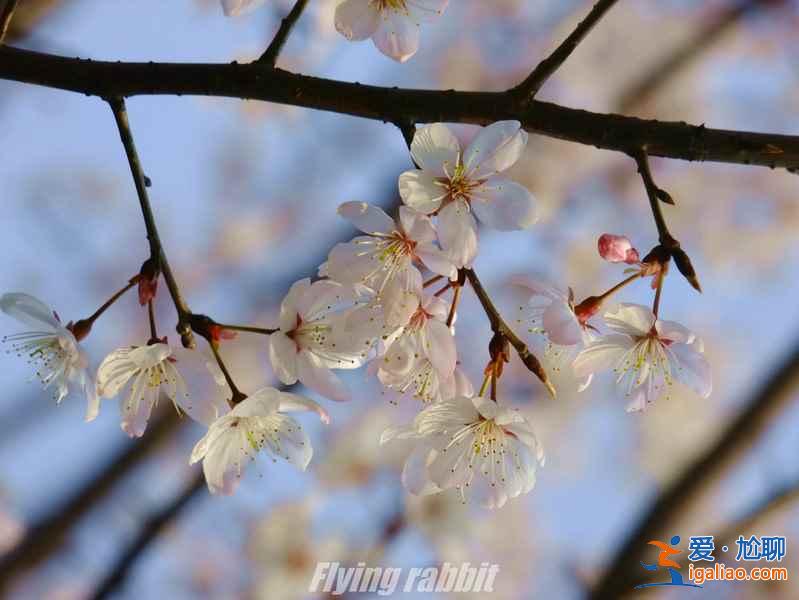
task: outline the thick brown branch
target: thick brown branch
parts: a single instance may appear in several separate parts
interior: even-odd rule
[[[573,32],[546,58],[538,64],[528,77],[513,90],[518,94],[525,100],[531,100],[545,83],[560,67],[573,52],[584,38],[612,7],[616,4],[618,0],[599,0],[584,20],[580,22]]]
[[[661,492],[644,514],[638,524],[618,550],[590,596],[592,600],[615,600],[630,593],[641,577],[640,559],[650,540],[673,534],[672,527],[677,518],[689,513],[705,492],[713,488],[754,444],[762,432],[767,428],[794,397],[799,386],[799,344],[797,344],[783,363],[763,385],[739,414],[722,432],[714,443],[700,455],[669,485]]]
[[[297,0],[289,14],[281,21],[281,24],[275,36],[264,54],[255,62],[274,67],[280,54],[294,27],[307,6],[308,0]]]
[[[625,153],[645,146],[650,155],[677,159],[711,161],[799,169],[799,136],[718,130],[676,122],[665,122],[589,112],[537,101],[523,107],[515,94],[504,92],[466,92],[388,88],[309,77],[255,64],[173,64],[104,62],[67,58],[5,47],[0,49],[0,78],[41,85],[103,97],[146,95],[199,95],[254,99],[335,112],[394,123],[417,122],[456,122],[486,125],[498,120],[517,119],[530,132]]]

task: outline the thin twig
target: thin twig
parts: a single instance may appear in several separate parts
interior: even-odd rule
[[[3,8],[0,14],[0,44],[2,44],[11,22],[14,12],[20,0],[6,0]]]
[[[281,24],[275,36],[267,49],[255,63],[263,64],[274,67],[283,48],[294,27],[308,4],[308,0],[297,0],[289,13],[281,22]]]
[[[505,322],[491,300],[475,272],[468,267],[463,270],[482,306],[489,320],[493,333],[502,335],[514,348],[525,366],[538,377],[545,386],[552,397],[556,397],[556,392],[545,371],[536,356],[532,354],[527,346]]]
[[[486,125],[499,120],[519,120],[526,131],[568,141],[626,153],[633,147],[646,147],[649,155],[686,160],[696,160],[767,166],[773,168],[799,169],[799,136],[720,130],[680,122],[654,121],[569,108],[535,100],[522,107],[513,92],[467,92],[380,87],[305,76],[256,64],[198,64],[130,63],[67,58],[4,46],[0,48],[0,78],[68,90],[104,98],[141,95],[197,95],[254,99],[351,115],[394,123],[407,121],[424,122],[440,121]]]
[[[201,471],[190,482],[178,496],[161,510],[153,515],[143,525],[137,535],[117,559],[107,575],[101,582],[90,598],[94,600],[103,600],[110,597],[124,582],[138,561],[149,547],[170,523],[174,521],[180,513],[199,492],[204,489],[205,479]]]
[[[150,246],[151,257],[157,259],[178,314],[178,324],[176,329],[181,336],[184,346],[193,348],[195,344],[192,332],[187,320],[191,312],[180,291],[179,287],[171,269],[158,232],[147,191],[147,183],[136,149],[128,118],[124,99],[120,97],[108,99],[114,115],[128,160],[139,200]]]
[[[615,600],[631,592],[634,586],[640,582],[641,572],[639,561],[647,547],[647,541],[673,534],[674,521],[689,514],[703,496],[733,468],[741,457],[754,445],[761,435],[796,396],[796,390],[799,385],[799,343],[796,343],[788,356],[752,397],[741,412],[722,430],[715,443],[711,444],[698,456],[656,497],[627,538],[619,547],[590,596],[590,600]]]
[[[526,79],[512,90],[525,101],[532,100],[543,85],[560,67],[573,52],[584,38],[615,4],[619,0],[599,0],[594,6],[586,17],[582,20],[568,37],[546,58],[539,63]]]
[[[647,151],[643,148],[637,150],[633,153],[633,157],[638,167],[638,171],[642,178],[658,233],[660,243],[668,248],[676,241],[670,233],[661,209],[661,198],[664,192],[655,184],[649,163]]]

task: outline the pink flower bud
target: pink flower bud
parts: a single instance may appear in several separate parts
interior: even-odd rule
[[[155,298],[157,292],[158,280],[160,274],[160,270],[156,262],[151,258],[144,262],[140,270],[138,285],[138,296],[140,305],[144,306]]]
[[[640,260],[638,252],[632,245],[629,239],[625,236],[622,236],[606,233],[600,236],[598,240],[598,251],[601,257],[605,260],[614,263],[623,262],[629,264],[637,264]]]

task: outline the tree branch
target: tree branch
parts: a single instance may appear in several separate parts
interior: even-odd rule
[[[289,14],[281,21],[281,24],[275,36],[264,54],[255,62],[274,67],[281,52],[288,38],[307,5],[308,0],[297,0]]]
[[[799,344],[796,344],[785,361],[760,388],[744,408],[721,433],[715,442],[691,462],[675,480],[665,488],[646,511],[635,528],[621,545],[590,596],[591,600],[615,600],[631,592],[641,577],[639,561],[649,540],[672,534],[671,528],[678,517],[690,512],[704,492],[710,489],[730,471],[740,457],[752,447],[760,435],[774,420],[795,396],[796,389],[799,385]]]
[[[93,600],[102,600],[110,597],[123,584],[138,560],[168,525],[177,518],[180,513],[205,486],[205,478],[200,471],[191,481],[182,492],[160,511],[154,514],[143,525],[140,531],[118,558],[107,575],[101,582],[94,593],[89,597]]]
[[[637,148],[646,147],[649,155],[686,160],[711,161],[799,169],[799,136],[710,129],[681,122],[664,122],[617,115],[594,113],[533,100],[524,107],[512,92],[459,92],[448,90],[417,90],[363,85],[294,74],[280,69],[270,69],[258,64],[189,64],[104,62],[63,57],[5,47],[0,51],[0,78],[68,90],[104,98],[141,95],[199,95],[255,99],[328,111],[395,123],[444,121],[485,125],[502,119],[517,119],[530,132],[628,154]]]
[[[140,204],[150,247],[151,258],[157,261],[167,285],[178,315],[178,324],[176,330],[180,335],[185,347],[194,348],[194,342],[191,328],[188,319],[192,313],[181,293],[170,266],[159,235],[147,191],[148,181],[144,174],[136,149],[126,110],[124,99],[120,97],[115,97],[108,100],[113,112],[130,167]]]
[[[573,32],[546,58],[539,63],[526,79],[514,88],[514,92],[521,96],[524,100],[532,100],[541,88],[574,51],[581,42],[593,28],[615,4],[619,0],[598,0],[584,20],[580,22]]]

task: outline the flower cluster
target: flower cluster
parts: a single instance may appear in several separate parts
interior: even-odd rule
[[[580,381],[580,391],[587,389],[595,373],[611,370],[628,400],[627,412],[642,411],[670,389],[676,380],[705,399],[712,392],[712,376],[701,339],[679,323],[658,318],[659,298],[667,264],[661,264],[654,259],[641,261],[638,252],[625,236],[603,234],[598,241],[598,250],[601,257],[611,263],[623,263],[634,266],[626,270],[628,277],[602,295],[589,297],[577,304],[570,288],[568,293],[546,283],[519,276],[513,282],[528,289],[530,297],[521,319],[531,330],[546,337],[551,353],[571,364],[574,374]],[[631,282],[649,276],[653,277],[652,286],[656,291],[653,309],[636,304],[621,304],[599,316],[599,312],[606,299]]]
[[[464,151],[455,134],[442,123],[418,128],[409,147],[416,168],[400,174],[397,185],[403,202],[395,219],[378,207],[361,202],[345,202],[337,209],[361,234],[332,248],[315,281],[307,277],[294,283],[282,301],[274,328],[221,324],[178,305],[180,324],[206,340],[215,359],[207,365],[217,384],[231,392],[224,409],[200,410],[192,406],[186,382],[178,369],[175,349],[157,335],[154,308],[161,261],[150,258],[135,277],[88,318],[63,325],[54,310],[27,294],[11,293],[0,296],[0,309],[32,329],[6,338],[13,351],[37,366],[37,375],[60,403],[74,385],[81,387],[88,400],[87,421],[98,417],[101,399],[121,398],[121,428],[132,437],[141,436],[161,395],[208,428],[191,453],[190,463],[201,462],[210,492],[228,494],[235,489],[245,466],[262,451],[304,470],[314,454],[309,437],[290,412],[314,412],[326,424],[329,415],[318,403],[306,397],[267,386],[249,395],[239,389],[220,354],[220,346],[240,331],[266,335],[269,361],[276,378],[286,386],[297,384],[334,401],[349,401],[351,391],[336,371],[366,367],[393,405],[408,400],[419,409],[411,424],[390,424],[379,441],[410,446],[401,479],[411,494],[426,495],[452,490],[493,509],[532,489],[545,457],[527,417],[500,399],[497,385],[514,345],[525,364],[551,386],[536,359],[495,312],[471,268],[478,252],[478,222],[502,231],[526,229],[536,221],[535,199],[525,187],[500,175],[520,158],[528,138],[517,121],[502,121],[481,129]],[[577,302],[574,292],[525,277],[515,279],[531,296],[519,320],[547,340],[550,352],[568,363],[584,391],[599,372],[611,370],[629,400],[628,411],[642,411],[677,380],[705,398],[711,392],[711,378],[701,339],[684,327],[657,316],[669,256],[656,248],[643,259],[625,236],[603,234],[598,241],[599,255],[608,262],[626,264],[626,278],[605,292]],[[122,295],[137,284],[140,304],[147,305],[151,335],[144,344],[116,349],[100,363],[94,383],[81,344],[97,318]],[[479,392],[460,367],[454,329],[461,292],[468,280],[481,300],[494,330]],[[625,303],[601,314],[604,303],[627,284],[650,276],[655,293],[653,308]],[[364,5],[382,10],[399,5],[391,2]]]

